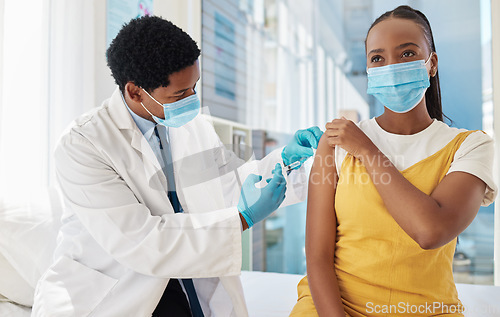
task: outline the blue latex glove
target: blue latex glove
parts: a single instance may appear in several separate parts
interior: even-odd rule
[[[247,177],[242,186],[239,202],[237,208],[245,219],[250,229],[255,223],[256,223],[264,219],[281,205],[285,197],[286,187],[286,181],[282,172],[281,165],[278,163],[273,171],[273,177],[266,180],[268,183],[264,188],[256,188],[255,183],[262,181],[262,176],[251,174]]]
[[[317,126],[316,126],[303,130],[299,130],[295,133],[294,137],[283,150],[281,154],[283,161],[284,165],[289,165],[297,161],[302,163],[295,168],[300,168],[303,162],[313,155],[313,151],[312,148],[316,149],[318,145],[320,139],[323,133]]]

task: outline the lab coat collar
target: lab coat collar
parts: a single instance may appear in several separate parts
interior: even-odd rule
[[[136,130],[140,133],[138,128],[127,109],[126,105],[125,105],[119,88],[117,87],[113,93],[109,101],[109,112],[112,119],[116,126],[121,130],[126,129]]]
[[[122,93],[120,91],[120,94],[122,98],[122,100],[133,119],[139,129],[145,137],[148,141],[153,132],[153,130],[156,125],[157,124],[153,122],[138,115],[130,109],[124,98]]]
[[[120,91],[117,86],[109,101],[108,110],[109,108],[109,114],[115,125],[121,130],[132,130],[131,146],[136,150],[142,154],[143,158],[153,165],[153,169],[146,168],[146,171],[149,176],[153,176],[162,170],[160,163],[156,157],[148,142],[134,121],[125,104]],[[161,181],[166,183],[166,177],[164,181],[160,174]]]

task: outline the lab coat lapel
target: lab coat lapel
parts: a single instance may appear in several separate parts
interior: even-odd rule
[[[143,164],[146,177],[149,181],[151,186],[156,189],[159,189],[155,184],[158,180],[162,187],[166,192],[168,187],[166,178],[159,162],[151,147],[148,142],[138,129],[134,133],[132,138],[131,145],[135,150],[139,152],[142,157]]]
[[[149,144],[133,120],[123,101],[119,88],[116,88],[109,103],[110,116],[114,122],[118,129],[131,132],[132,136],[130,143],[133,149],[138,152],[142,159],[146,177],[149,181],[149,186],[157,190],[163,189],[163,191],[167,192],[167,181],[160,164]]]

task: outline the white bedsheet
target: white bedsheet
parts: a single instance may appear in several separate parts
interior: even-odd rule
[[[269,317],[288,316],[297,299],[297,293],[296,288],[297,284],[303,276],[299,275],[261,272],[251,272],[243,271],[241,277],[242,281],[250,317]],[[466,309],[465,317],[500,317],[500,287],[464,284],[457,284],[458,291],[460,300]]]
[[[241,277],[242,281],[250,317],[283,317],[288,316],[297,299],[296,286],[302,277],[301,275],[257,272],[249,272],[243,271]],[[477,285],[461,284],[457,284],[457,288],[459,293],[459,297],[466,308],[465,317],[500,317],[500,287]],[[30,317],[30,308],[6,302],[2,302],[0,297],[0,317]]]
[[[9,302],[6,298],[1,295],[0,296],[0,316],[3,317],[29,317],[31,313],[31,309],[28,307]]]

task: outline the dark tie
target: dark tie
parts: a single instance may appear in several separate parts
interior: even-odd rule
[[[166,140],[166,128],[163,126],[156,125],[154,130],[155,134],[159,141],[161,155],[163,160],[163,170],[168,182],[168,197],[171,203],[175,213],[183,212],[183,210],[175,190],[175,184],[172,160],[168,142]],[[189,304],[193,317],[203,317],[204,315],[196,293],[192,279],[181,279],[189,299]],[[171,279],[164,294],[165,296],[171,285],[169,284],[178,283],[176,279]],[[163,295],[162,297],[159,304],[162,305]],[[177,285],[173,285],[171,286],[177,287]]]

